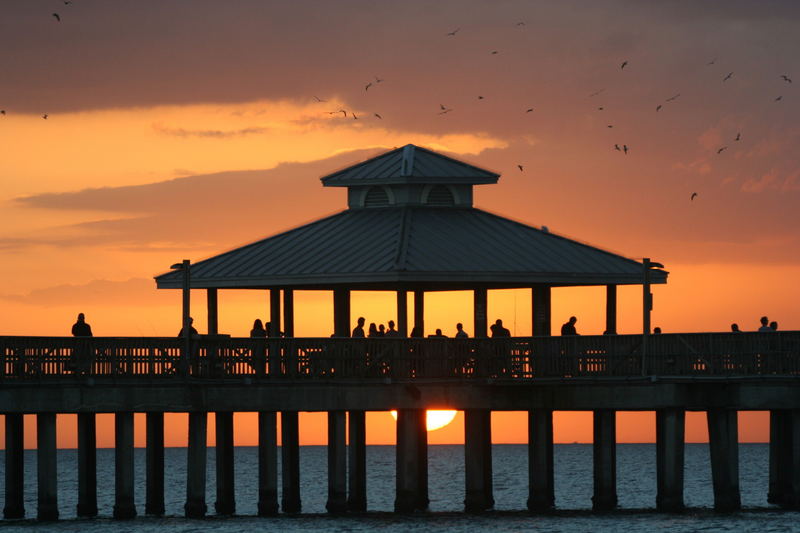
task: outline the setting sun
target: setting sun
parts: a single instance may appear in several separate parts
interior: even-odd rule
[[[428,410],[426,413],[426,423],[428,432],[443,428],[452,422],[457,414],[457,410]],[[394,419],[397,420],[397,411],[392,409],[391,414]]]

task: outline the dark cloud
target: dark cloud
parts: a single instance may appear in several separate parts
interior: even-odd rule
[[[174,305],[175,297],[168,291],[155,291],[153,279],[133,278],[126,281],[93,280],[87,283],[75,285],[67,284],[37,289],[25,294],[0,294],[0,299],[12,303],[28,304],[51,307],[58,306],[75,307],[75,302],[79,302],[83,305],[101,305],[113,302],[123,302],[129,306]]]
[[[201,138],[216,138],[218,139],[240,137],[257,134],[261,134],[270,131],[270,128],[260,127],[250,127],[233,130],[196,130],[180,128],[170,128],[158,124],[154,124],[153,129],[161,134],[183,138],[188,138],[192,137]]]

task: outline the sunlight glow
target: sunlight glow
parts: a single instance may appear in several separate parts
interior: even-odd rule
[[[428,410],[426,413],[426,419],[427,431],[432,431],[443,428],[452,422],[457,414],[457,410]],[[397,411],[392,409],[391,413],[392,417],[397,421]]]

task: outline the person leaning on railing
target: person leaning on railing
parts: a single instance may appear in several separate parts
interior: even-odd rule
[[[84,373],[90,370],[92,363],[92,359],[88,341],[80,341],[76,346],[71,358],[67,365],[67,370]],[[85,317],[84,313],[79,313],[76,322],[72,327],[71,332],[74,337],[92,337],[93,335],[90,325],[85,322]]]

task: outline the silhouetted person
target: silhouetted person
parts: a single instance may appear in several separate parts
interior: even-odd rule
[[[469,336],[463,329],[463,324],[461,323],[457,323],[456,325],[457,333],[455,334],[455,338],[468,338]]]
[[[768,326],[769,321],[767,316],[762,316],[760,319],[761,327],[757,330],[760,332],[767,332],[774,331]]]
[[[415,338],[420,338],[423,336],[422,329],[420,326],[415,325],[412,330],[410,336],[410,337]]]
[[[381,337],[385,337],[386,335],[385,327],[383,324],[379,324],[378,329],[378,336]]]
[[[435,334],[431,335],[428,336],[431,338],[448,338],[444,335],[443,335],[442,331],[439,327],[435,330]]]
[[[253,326],[250,332],[250,338],[267,338],[267,332],[263,325],[262,321],[259,319],[255,319]]]
[[[365,338],[364,328],[365,318],[360,316],[357,320],[357,325],[352,331],[351,338]]]
[[[563,336],[578,335],[575,325],[578,319],[573,315],[566,323],[562,325],[561,330],[561,335]]]
[[[196,329],[193,326],[193,318],[189,316],[188,320],[189,328],[189,332],[190,338],[195,339],[199,339],[200,336]],[[181,328],[181,329],[177,336],[180,337],[184,337],[185,333],[185,328]]]
[[[79,313],[77,317],[77,321],[72,327],[71,331],[73,336],[78,337],[91,337],[93,336],[91,328],[89,324],[85,322],[85,317],[84,313]]]
[[[777,321],[773,321],[769,323],[769,326],[770,330],[775,331],[779,330],[778,329],[778,325]]]
[[[655,327],[653,331],[653,334],[661,334],[662,332],[661,328],[659,327]]]
[[[370,338],[374,338],[379,336],[378,331],[378,330],[375,323],[370,323],[367,336]]]
[[[393,320],[389,320],[388,323],[388,329],[385,333],[384,337],[399,337],[399,333],[395,328],[395,323]]]
[[[737,323],[732,323],[731,326],[731,332],[736,333],[741,333],[741,331]]]
[[[510,337],[511,335],[510,331],[504,327],[501,319],[497,319],[490,329],[491,329],[492,333],[491,337]]]

